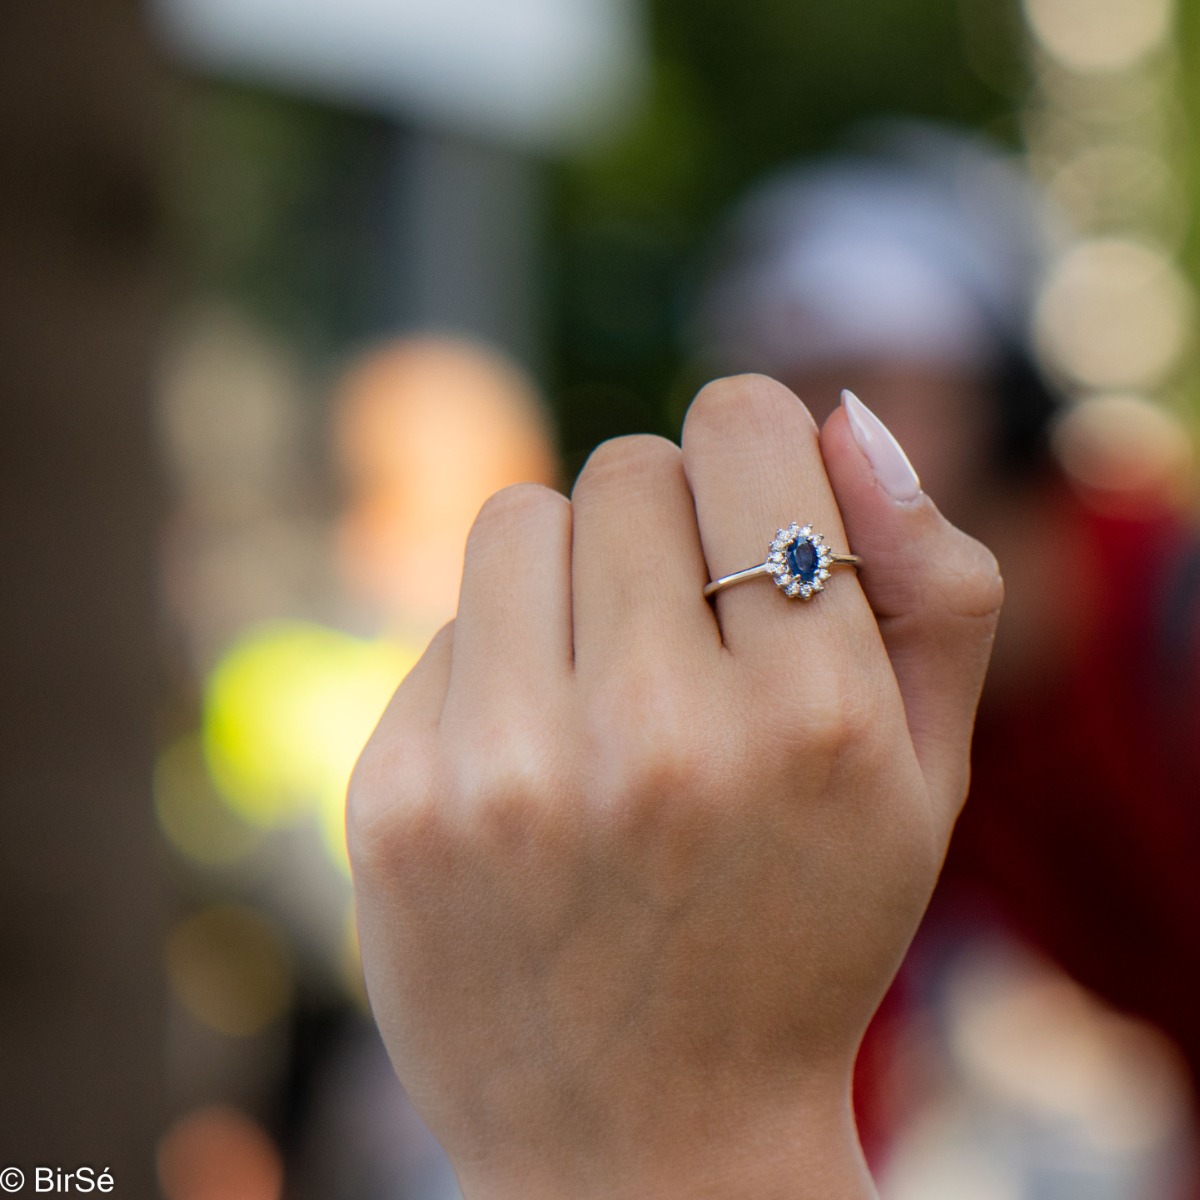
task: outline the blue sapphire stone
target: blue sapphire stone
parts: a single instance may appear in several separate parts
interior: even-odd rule
[[[802,583],[811,585],[815,580],[818,564],[817,552],[812,542],[804,538],[798,538],[788,546],[785,555],[785,560],[788,572]]]

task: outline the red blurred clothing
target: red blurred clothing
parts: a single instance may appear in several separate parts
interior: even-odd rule
[[[1104,516],[1077,506],[1078,644],[1072,658],[1016,703],[982,706],[975,739],[971,796],[956,830],[940,889],[950,898],[980,891],[1014,930],[1055,959],[1080,982],[1120,1009],[1151,1020],[1175,1039],[1200,1083],[1200,538],[1178,515]]]
[[[1064,578],[1046,580],[1047,588],[1072,587],[1072,650],[1065,661],[1039,675],[1037,687],[999,702],[985,695],[974,742],[971,790],[921,940],[968,934],[978,913],[1009,928],[1115,1007],[1154,1022],[1179,1045],[1200,1092],[1200,537],[1177,513],[1102,514],[1064,497],[1072,543]],[[858,1089],[868,1151],[887,1142],[873,1102],[894,1021],[908,1006],[906,996],[923,984],[909,963],[870,1032],[860,1062]]]

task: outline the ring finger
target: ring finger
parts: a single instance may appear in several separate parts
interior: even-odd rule
[[[816,427],[803,404],[784,386],[762,376],[745,375],[716,381],[700,391],[689,410],[682,437],[685,470],[694,498],[704,552],[712,580],[764,562],[777,528],[810,524],[833,552],[846,553],[847,547],[839,510],[825,472]],[[785,596],[770,578],[756,578],[720,591],[715,598],[724,643],[736,657],[772,665],[789,652],[802,654],[816,645],[815,633],[840,660],[861,663],[872,645],[878,650],[878,631],[862,592],[849,569],[835,569],[823,585],[826,590],[807,601]]]

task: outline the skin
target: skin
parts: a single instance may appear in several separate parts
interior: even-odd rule
[[[998,558],[1005,583],[1005,607],[989,667],[985,702],[1016,703],[1072,658],[1082,630],[1079,599],[1089,586],[1085,567],[1076,559],[1074,518],[1063,511],[1055,480],[1040,476],[1021,478],[1004,477],[995,467],[997,405],[984,375],[942,363],[868,358],[846,360],[822,370],[794,370],[783,381],[807,401],[820,424],[833,412],[840,389],[848,385],[864,398],[904,447],[924,485],[948,519],[985,543]]]
[[[871,408],[904,447],[929,495],[936,497],[940,509],[959,527],[971,530],[979,521],[982,494],[986,507],[999,481],[992,478],[988,463],[997,433],[993,421],[996,404],[986,393],[986,381],[973,372],[934,363],[847,359],[823,370],[793,371],[782,379],[797,395],[805,398],[815,419],[821,424],[835,411],[841,388],[848,386],[867,401]]]
[[[900,962],[930,895],[967,783],[969,737],[1003,590],[992,556],[946,522],[926,496],[897,503],[880,487],[839,409],[820,431],[792,392],[760,376],[711,383],[691,405],[680,448],[656,437],[619,438],[596,449],[569,499],[532,484],[505,489],[483,507],[469,540],[458,614],[402,685],[363,755],[351,786],[348,825],[369,994],[390,1055],[411,1098],[451,1156],[468,1200],[766,1197],[835,1200],[874,1196],[854,1132],[849,1096],[853,1060],[864,1029]],[[832,545],[864,556],[862,576],[839,570],[811,603],[786,600],[765,580],[702,599],[705,581],[760,560],[776,526],[810,520]]]

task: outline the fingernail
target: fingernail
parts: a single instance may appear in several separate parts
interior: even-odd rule
[[[842,390],[841,395],[842,404],[846,412],[854,439],[870,463],[878,482],[893,499],[904,501],[915,499],[921,492],[920,480],[905,453],[893,435],[876,415],[849,390]]]

